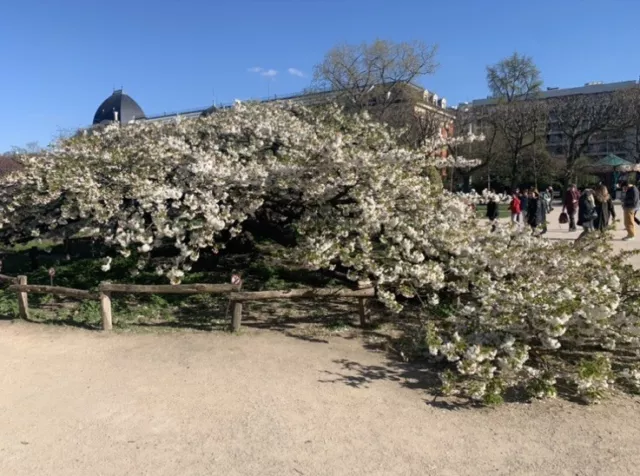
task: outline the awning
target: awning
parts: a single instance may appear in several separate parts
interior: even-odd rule
[[[640,171],[640,164],[632,163],[613,154],[608,154],[608,155],[594,163],[585,167],[586,170],[593,173],[634,172]]]

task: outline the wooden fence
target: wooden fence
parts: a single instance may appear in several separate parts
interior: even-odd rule
[[[17,282],[17,277],[8,276],[3,274],[0,274],[0,281]]]
[[[28,285],[26,276],[11,277],[0,274],[0,281],[7,281],[12,283],[8,289],[17,293],[20,318],[29,319],[28,294],[50,294],[88,300],[99,300],[100,304],[103,330],[111,330],[113,326],[111,299],[112,293],[145,294],[181,294],[185,295],[200,294],[227,294],[233,309],[231,323],[232,331],[239,331],[242,318],[243,302],[285,299],[313,299],[358,298],[358,309],[361,325],[366,326],[368,319],[366,300],[375,296],[375,289],[367,282],[358,282],[358,289],[340,288],[324,288],[296,289],[279,291],[241,291],[241,284],[194,284],[172,285],[150,285],[118,284],[106,282],[100,284],[98,292],[64,287],[44,285]]]

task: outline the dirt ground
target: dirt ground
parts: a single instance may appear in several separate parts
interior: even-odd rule
[[[612,475],[637,474],[640,466],[640,400],[619,397],[600,405],[588,407],[561,401],[530,404],[509,404],[496,409],[459,408],[436,401],[429,394],[433,378],[410,366],[388,361],[383,353],[366,349],[360,339],[329,338],[312,342],[273,331],[248,329],[238,335],[181,331],[165,333],[102,333],[79,329],[0,321],[0,475],[382,475],[542,475]]]

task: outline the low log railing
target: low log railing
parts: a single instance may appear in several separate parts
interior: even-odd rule
[[[363,327],[367,324],[368,316],[366,300],[375,296],[375,288],[368,282],[358,282],[358,289],[340,288],[321,288],[263,291],[241,291],[241,284],[194,284],[172,285],[149,285],[121,284],[106,282],[100,284],[98,292],[57,286],[41,285],[28,285],[26,276],[13,277],[0,275],[0,280],[13,282],[8,289],[17,293],[20,318],[29,319],[28,293],[41,294],[51,294],[79,299],[99,300],[101,309],[102,325],[103,330],[112,330],[113,324],[111,297],[112,293],[153,294],[181,294],[185,295],[200,294],[228,294],[230,303],[233,307],[231,325],[232,331],[238,331],[241,327],[243,303],[247,301],[258,301],[288,299],[312,299],[357,298],[360,323]]]
[[[28,285],[26,276],[21,275],[14,279],[15,284],[9,285],[8,290],[17,292],[19,314],[22,319],[29,319],[28,293],[39,294],[52,294],[61,296],[72,297],[78,299],[98,299],[98,294],[90,291],[64,287],[44,285]]]
[[[232,331],[238,331],[241,325],[243,302],[248,301],[258,301],[284,299],[355,298],[359,298],[359,313],[361,326],[365,326],[367,322],[367,311],[365,299],[370,298],[375,296],[375,288],[364,285],[360,285],[360,289],[354,290],[346,288],[321,288],[266,291],[252,291],[234,292],[230,293],[229,298],[233,304],[232,327]]]
[[[197,284],[175,285],[144,285],[122,284],[104,283],[100,285],[99,300],[100,298],[103,330],[112,330],[112,320],[111,293],[132,293],[157,294],[224,294],[239,290],[241,286],[232,284]]]

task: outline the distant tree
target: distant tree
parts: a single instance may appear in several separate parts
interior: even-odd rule
[[[380,117],[384,116],[390,105],[400,102],[409,90],[402,85],[408,85],[425,76],[434,73],[437,67],[436,56],[437,46],[418,41],[396,43],[392,41],[379,39],[369,44],[365,43],[358,45],[341,44],[331,49],[325,56],[322,62],[315,66],[313,84],[315,89],[331,90],[351,109],[358,111],[367,109]]]
[[[473,167],[461,168],[456,169],[456,173],[462,180],[462,190],[468,193],[471,189],[472,177],[476,176],[483,170],[490,166],[491,162],[495,159],[497,147],[496,148],[497,138],[496,129],[492,127],[484,129],[485,135],[485,140],[465,143],[452,146],[451,153],[456,156],[462,156],[479,160],[480,162]],[[465,136],[471,134],[474,129],[473,124],[482,120],[482,116],[483,112],[479,109],[468,107],[459,107],[456,112],[456,118],[454,122],[454,131],[457,136]]]
[[[475,143],[468,148],[474,148],[474,157],[482,159],[482,164],[468,171],[465,177],[465,189],[468,189],[471,175],[481,174],[489,184],[492,176],[505,186],[517,186],[526,178],[525,174],[537,168],[538,155],[545,149],[543,143],[536,151],[527,151],[543,141],[542,137],[546,126],[546,105],[539,101],[524,101],[533,97],[541,88],[540,72],[530,57],[516,53],[487,68],[487,86],[497,101],[491,104],[459,110],[457,130],[473,129],[472,124],[480,125],[485,135],[485,142]],[[527,164],[532,159],[534,164]]]
[[[534,169],[534,165],[530,165],[526,162],[533,160],[537,161],[538,153],[545,149],[545,133],[547,125],[548,113],[545,101],[513,101],[472,108],[471,113],[472,120],[482,123],[486,139],[483,144],[478,144],[480,151],[479,157],[484,157],[483,164],[491,168],[495,173],[499,174],[503,183],[514,187],[526,180],[525,172]],[[527,150],[538,145],[538,152],[532,152]]]
[[[378,39],[373,42],[356,45],[342,44],[331,49],[325,56],[322,62],[315,66],[313,82],[309,92],[330,91],[335,101],[342,105],[346,111],[356,113],[367,111],[373,119],[387,124],[400,131],[397,137],[398,141],[403,147],[418,148],[424,141],[437,136],[442,129],[447,127],[451,119],[437,111],[438,106],[432,110],[427,107],[418,109],[415,104],[425,102],[424,89],[415,84],[420,78],[434,73],[437,67],[436,58],[437,46],[428,45],[420,41],[396,43],[392,41]],[[436,185],[440,184],[440,173],[434,169],[430,171],[430,176]]]
[[[625,92],[626,99],[628,102],[628,110],[630,117],[631,126],[626,132],[622,146],[627,153],[628,160],[636,163],[640,163],[640,87],[637,87]]]
[[[553,155],[565,157],[565,182],[571,181],[575,174],[575,163],[578,158],[588,153],[590,143],[601,134],[616,134],[622,136],[636,123],[634,97],[638,91],[618,91],[611,93],[571,95],[548,99],[552,132],[556,132],[555,136],[550,138],[550,145],[554,148]]]
[[[514,52],[512,55],[502,60],[495,65],[487,66],[487,81],[489,89],[494,97],[501,99],[507,102],[511,102],[516,99],[526,99],[533,95],[541,89],[543,83],[540,76],[540,72],[531,57]]]
[[[515,102],[497,105],[490,113],[490,120],[500,136],[505,147],[505,155],[511,167],[511,186],[515,186],[521,181],[523,166],[524,152],[538,143],[542,149],[546,146],[544,139],[547,125],[548,114],[546,104],[541,101],[519,101]]]
[[[15,155],[31,155],[40,153],[43,149],[36,140],[28,143],[23,147],[13,146],[11,149],[11,153]]]

